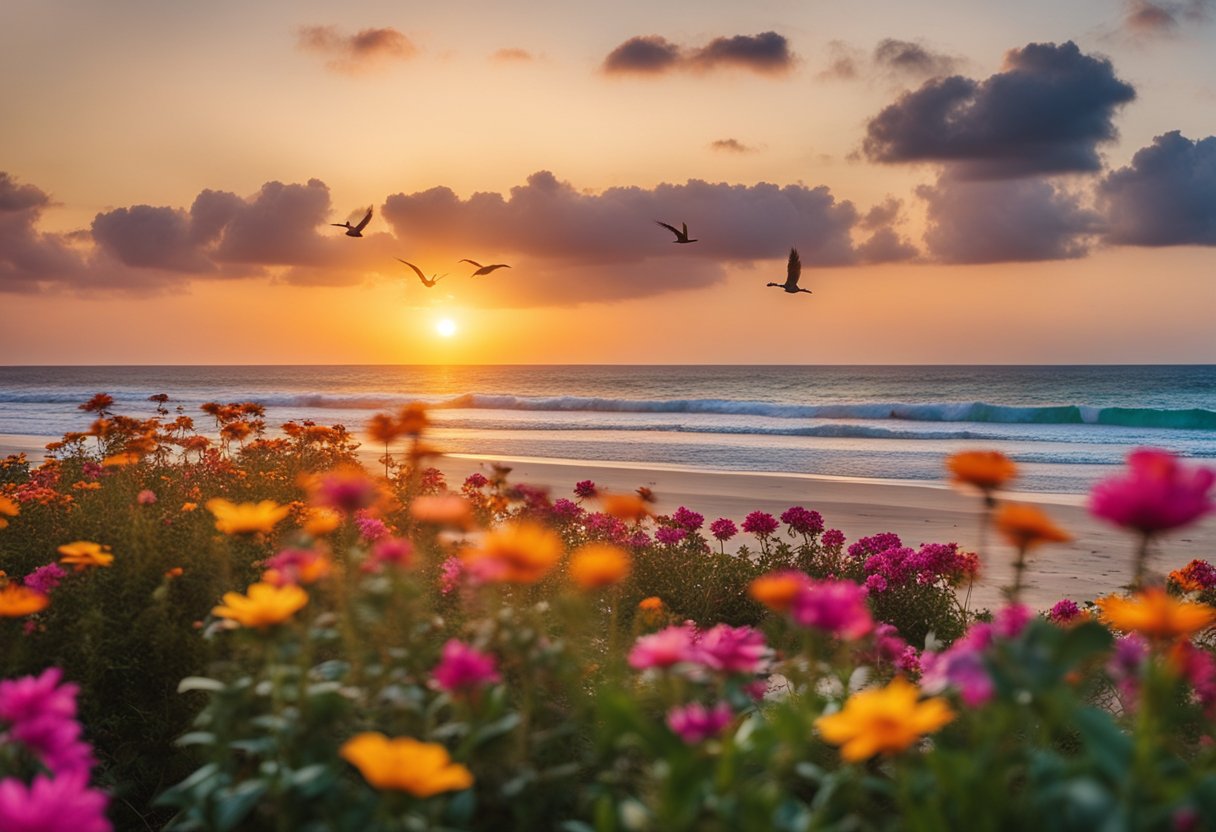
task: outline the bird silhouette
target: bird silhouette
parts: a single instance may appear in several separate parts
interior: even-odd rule
[[[687,223],[682,223],[682,229],[678,229],[673,226],[656,219],[656,223],[669,230],[676,235],[676,239],[671,242],[677,244],[685,244],[697,242],[697,239],[690,239],[688,235]]]
[[[788,293],[796,293],[800,292],[809,293],[813,293],[808,289],[802,289],[798,288],[798,283],[801,271],[801,262],[796,248],[791,248],[787,268],[787,277],[784,284],[772,282],[765,284],[770,287],[777,287],[781,288]]]
[[[343,223],[331,223],[332,226],[347,228],[346,235],[353,237],[362,237],[362,231],[368,224],[372,217],[373,211],[372,207],[368,207],[366,213],[360,222],[356,225],[352,226],[349,220]]]
[[[506,264],[499,264],[483,265],[475,261],[468,259],[462,259],[458,262],[463,262],[470,263],[478,268],[469,276],[478,276],[487,275],[497,269],[502,268],[511,268]]]
[[[418,276],[423,285],[428,288],[435,286],[445,275],[440,275],[432,276],[429,280],[417,266],[400,258],[395,258],[400,262],[410,267]]]

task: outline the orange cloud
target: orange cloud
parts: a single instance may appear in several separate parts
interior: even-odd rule
[[[359,74],[395,61],[405,61],[411,59],[417,52],[415,45],[403,34],[392,27],[372,28],[364,29],[352,35],[341,34],[335,25],[314,25],[301,27],[297,33],[297,45],[303,50],[327,56],[326,67],[332,71],[347,74]]]

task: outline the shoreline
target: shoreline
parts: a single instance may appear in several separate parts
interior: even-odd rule
[[[977,549],[980,531],[980,498],[937,482],[856,479],[826,475],[711,471],[673,466],[461,454],[440,457],[433,465],[444,472],[449,487],[456,489],[468,474],[487,471],[493,461],[511,467],[510,481],[548,488],[552,497],[573,497],[573,484],[589,478],[603,491],[630,492],[642,485],[652,489],[657,499],[655,510],[664,515],[683,505],[704,515],[707,523],[720,516],[739,522],[751,511],[760,510],[776,515],[797,504],[822,513],[826,527],[842,530],[849,542],[881,532],[895,532],[908,547],[930,542],[956,542],[969,551]],[[1045,504],[1045,511],[1074,536],[1071,542],[1044,547],[1030,556],[1023,601],[1042,611],[1066,596],[1080,603],[1120,590],[1130,581],[1136,538],[1089,515],[1082,495],[1006,492],[1002,500]],[[1178,532],[1159,543],[1149,566],[1162,574],[1181,567],[1194,558],[1211,559],[1216,545],[1216,514]],[[1002,602],[1000,587],[1011,582],[1013,549],[991,532],[981,556],[981,574],[972,592],[972,608],[997,608]],[[43,437],[0,435],[0,456],[23,451],[36,463],[44,449]],[[380,453],[365,447],[358,455],[373,470]],[[730,543],[754,545],[754,538],[742,533]]]

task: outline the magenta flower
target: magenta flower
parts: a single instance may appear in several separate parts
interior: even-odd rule
[[[551,513],[555,519],[565,522],[575,520],[585,514],[585,510],[576,503],[565,498],[560,498],[553,502],[551,509]]]
[[[99,463],[88,461],[83,463],[81,468],[82,478],[86,480],[96,480],[101,478],[106,472],[105,467]]]
[[[449,594],[457,588],[464,573],[462,561],[458,557],[450,556],[440,566],[439,584],[441,593],[445,595]]]
[[[855,640],[870,632],[874,625],[866,599],[866,589],[850,581],[828,581],[810,582],[795,596],[790,609],[792,620],[801,626],[819,629],[846,640]]]
[[[1060,600],[1054,605],[1050,609],[1047,616],[1050,621],[1057,624],[1065,624],[1075,620],[1081,615],[1081,611],[1078,605],[1070,599],[1065,598]]]
[[[1157,449],[1140,448],[1127,455],[1129,470],[1125,476],[1107,479],[1094,486],[1089,495],[1089,510],[1096,516],[1121,526],[1135,530],[1146,536],[1184,526],[1200,518],[1213,509],[1213,503],[1208,493],[1216,479],[1216,470],[1209,468],[1185,469],[1173,453]]]
[[[1004,639],[1016,638],[1025,628],[1033,616],[1033,612],[1028,606],[1020,604],[1009,604],[996,612],[992,625],[995,635]]]
[[[481,489],[489,483],[489,479],[479,472],[474,472],[467,477],[464,481],[463,487],[467,489],[476,490]]]
[[[700,635],[695,645],[696,659],[706,667],[724,673],[739,673],[752,674],[759,673],[763,667],[769,651],[762,633],[748,626],[734,627],[724,624],[719,624]]]
[[[827,529],[821,537],[821,543],[827,549],[837,549],[842,548],[846,540],[845,535],[839,529]]]
[[[626,542],[628,546],[634,549],[643,549],[652,544],[650,536],[643,530],[640,529],[633,532]]]
[[[689,532],[694,532],[701,528],[704,523],[704,516],[701,514],[681,506],[672,515],[672,520],[676,526]]]
[[[360,516],[356,518],[355,523],[360,535],[364,540],[371,541],[377,541],[389,536],[390,532],[386,524],[378,518],[366,516]]]
[[[584,480],[575,484],[574,489],[574,493],[581,499],[585,499],[595,497],[597,493],[597,488],[594,482],[590,480]]]
[[[319,476],[313,487],[313,499],[316,504],[329,507],[350,513],[373,504],[379,496],[378,490],[375,484],[360,474],[344,471],[337,471]]]
[[[711,523],[709,528],[713,537],[720,541],[724,542],[734,537],[738,531],[736,524],[728,518],[719,518]]]
[[[761,511],[753,511],[747,515],[742,525],[742,530],[755,535],[762,539],[766,538],[778,529],[779,523],[772,515]]]
[[[413,548],[411,542],[405,539],[387,536],[376,541],[371,550],[368,559],[364,566],[366,571],[379,572],[386,564],[401,568],[407,568],[413,560]]]
[[[902,542],[898,535],[889,531],[871,536],[862,538],[850,546],[847,551],[850,557],[863,560],[891,549],[902,547]]]
[[[94,763],[91,748],[81,740],[81,728],[76,719],[76,696],[79,688],[73,684],[58,685],[63,673],[60,668],[51,667],[38,676],[28,676],[0,682],[0,722],[10,724],[6,735],[22,744],[57,776],[80,775],[86,778]]]
[[[920,688],[932,695],[940,694],[949,688],[957,689],[964,704],[973,708],[981,706],[992,698],[995,688],[984,662],[982,651],[969,644],[956,643],[942,653],[924,652],[920,658],[922,675]]]
[[[111,832],[112,827],[105,815],[108,798],[102,791],[88,789],[86,776],[81,774],[61,775],[52,778],[37,774],[29,786],[15,778],[0,779],[0,828],[8,832]]]
[[[720,702],[708,709],[700,703],[695,702],[685,706],[672,708],[668,713],[666,721],[669,728],[687,744],[696,744],[718,735],[730,724],[734,715],[729,705],[725,702]]]
[[[656,667],[665,668],[683,662],[697,662],[696,631],[690,623],[666,628],[655,633],[638,638],[628,656],[628,664],[635,669],[640,670]]]
[[[327,576],[331,570],[331,564],[325,554],[314,550],[289,548],[282,550],[264,561],[265,572],[264,580],[277,586],[289,584],[309,584]]]
[[[676,545],[685,539],[688,533],[685,529],[667,526],[662,526],[655,530],[655,540],[664,545]]]
[[[810,510],[800,506],[795,506],[786,510],[781,516],[780,520],[790,527],[791,531],[802,535],[807,538],[818,534],[825,529],[822,517],[818,511]]]
[[[139,492],[136,499],[138,504],[146,506],[155,504],[157,501],[157,495],[152,490],[144,489]]]
[[[25,587],[48,596],[60,583],[67,573],[56,563],[49,563],[34,570],[25,577],[22,582]]]
[[[497,659],[491,654],[483,652],[455,639],[451,639],[442,647],[441,660],[432,672],[432,681],[436,687],[447,692],[466,693],[488,685],[500,682],[501,677],[497,670]]]

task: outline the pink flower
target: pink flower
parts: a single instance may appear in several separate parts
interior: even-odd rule
[[[371,541],[377,541],[390,535],[389,529],[383,521],[377,518],[366,516],[360,516],[355,519],[355,524],[358,529],[360,535],[364,540]]]
[[[824,531],[824,523],[820,513],[800,506],[795,506],[786,510],[781,516],[781,521],[787,524],[793,532],[809,537]]]
[[[1213,509],[1213,503],[1208,493],[1216,477],[1216,470],[1209,468],[1184,469],[1174,454],[1159,449],[1141,448],[1129,454],[1127,461],[1130,471],[1124,476],[1107,479],[1094,486],[1089,495],[1089,509],[1095,516],[1148,535],[1184,526],[1200,518]]]
[[[590,480],[584,480],[577,483],[574,487],[574,493],[580,498],[584,499],[596,496],[597,492],[597,488],[594,482]]]
[[[319,476],[313,484],[313,500],[318,505],[329,507],[350,513],[373,504],[379,496],[377,486],[359,471],[351,470],[338,470]]]
[[[86,776],[81,774],[67,775],[62,774],[53,778],[37,774],[28,787],[16,778],[0,779],[0,828],[8,832],[109,832],[112,828],[105,815],[108,799],[102,791],[88,789]]]
[[[0,721],[9,723],[8,736],[24,745],[52,772],[59,776],[79,774],[86,778],[94,763],[90,746],[81,740],[81,728],[76,719],[76,696],[79,688],[73,684],[58,685],[62,675],[61,669],[52,666],[37,677],[28,676],[13,680],[0,681]]]
[[[1029,607],[1021,604],[1011,604],[997,611],[994,617],[993,624],[993,629],[996,635],[1005,639],[1011,639],[1017,637],[1024,629],[1029,622],[1033,614]]]
[[[1057,602],[1050,610],[1047,615],[1048,619],[1057,624],[1064,624],[1072,621],[1082,614],[1078,605],[1070,599],[1065,598]]]
[[[761,539],[766,538],[779,528],[778,520],[770,514],[760,511],[753,511],[747,515],[742,525],[743,531],[754,534]]]
[[[686,743],[692,745],[718,735],[730,724],[734,715],[729,705],[725,702],[719,702],[710,709],[699,703],[694,702],[688,705],[671,709],[668,713],[666,721],[669,728]]]
[[[738,530],[734,522],[726,518],[719,518],[710,524],[710,532],[716,539],[723,542],[732,538],[737,534]]]
[[[932,695],[939,694],[949,688],[957,689],[962,700],[968,707],[979,707],[991,699],[994,693],[994,685],[985,665],[981,650],[969,644],[957,642],[947,650],[940,653],[924,652],[920,658],[922,675],[921,686],[924,691]]]
[[[485,487],[489,482],[488,478],[478,472],[474,472],[467,477],[464,481],[463,487],[467,489],[475,490]]]
[[[656,667],[669,667],[681,662],[696,662],[697,654],[695,649],[696,633],[691,623],[679,626],[673,626],[649,635],[642,636],[635,643],[628,656],[628,664],[635,669],[640,670]]]
[[[442,647],[441,660],[432,672],[432,680],[435,686],[442,690],[450,692],[467,692],[502,681],[497,669],[497,659],[491,654],[483,652],[455,639],[451,639]]]
[[[376,541],[371,550],[368,561],[364,564],[366,571],[379,571],[386,564],[390,564],[399,568],[407,568],[413,560],[413,548],[411,542],[405,539],[387,536]]]
[[[684,540],[688,533],[684,529],[665,526],[661,526],[655,532],[655,540],[664,545],[674,545],[679,543]]]
[[[49,563],[34,570],[25,577],[22,582],[25,587],[48,596],[60,583],[67,573],[56,563]]]
[[[439,582],[441,594],[447,595],[454,591],[459,585],[463,570],[463,563],[460,558],[453,556],[448,558],[441,564]]]
[[[157,495],[152,490],[144,489],[139,492],[136,499],[138,504],[146,506],[155,504],[157,501]]]
[[[704,523],[704,516],[681,505],[672,515],[672,521],[676,526],[689,532],[695,531],[701,528]]]
[[[554,518],[560,521],[570,521],[575,520],[585,514],[585,510],[576,503],[565,498],[559,498],[553,502],[551,509],[552,514]]]
[[[734,627],[724,624],[719,624],[700,635],[695,646],[696,659],[705,666],[720,672],[754,674],[760,672],[769,652],[762,633],[748,626]]]
[[[828,581],[810,582],[794,599],[790,611],[792,619],[801,626],[819,629],[846,640],[855,640],[870,632],[874,625],[866,599],[866,589],[850,581]]]
[[[840,530],[834,529],[827,529],[821,537],[821,542],[825,549],[834,549],[843,547],[846,539],[844,534]]]
[[[329,575],[332,570],[332,563],[326,555],[317,551],[306,549],[284,549],[264,561],[265,571],[263,580],[276,586],[311,584]]]

